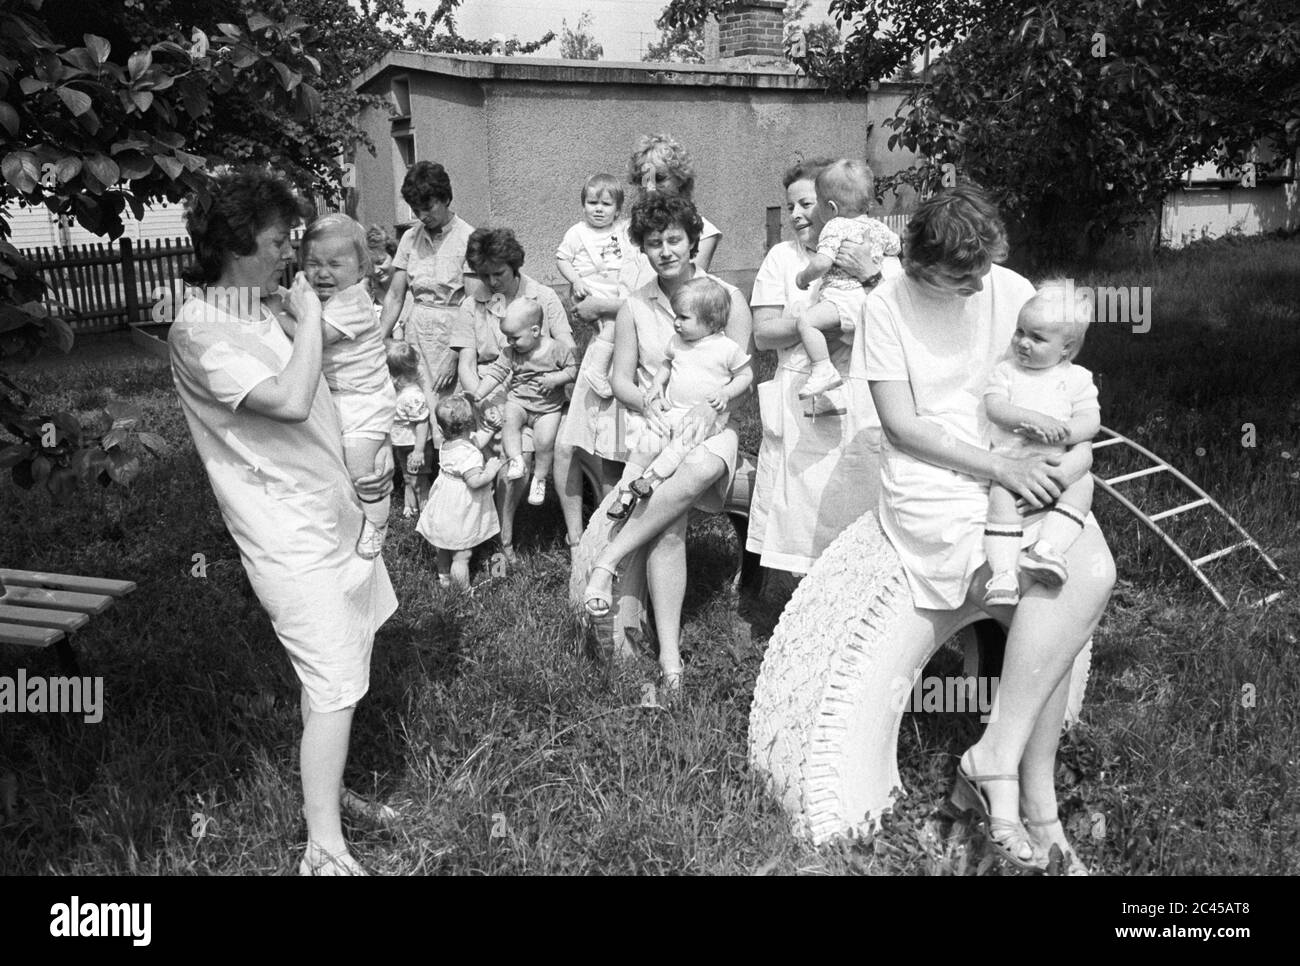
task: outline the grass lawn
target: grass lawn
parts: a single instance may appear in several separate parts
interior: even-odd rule
[[[687,698],[671,711],[639,706],[652,663],[611,678],[585,658],[566,606],[567,555],[554,503],[520,513],[522,564],[505,577],[479,571],[476,595],[464,600],[431,590],[434,555],[406,522],[396,519],[385,556],[402,605],[376,642],[371,692],[357,713],[348,782],[399,807],[405,822],[393,833],[349,828],[356,853],[373,871],[388,873],[774,873],[971,874],[1002,871],[975,841],[928,844],[925,823],[945,794],[955,755],[979,734],[975,715],[916,713],[905,718],[899,745],[907,796],[874,840],[813,849],[796,840],[747,763],[746,726],[752,688],[790,581],[772,581],[766,598],[736,598],[727,585],[735,537],[716,519],[693,530],[686,614]],[[220,519],[163,364],[127,353],[99,362],[83,353],[73,361],[20,370],[19,379],[51,405],[94,408],[111,395],[143,402],[149,427],[173,444],[169,456],[150,460],[133,488],[85,491],[64,507],[0,479],[0,565],[133,579],[140,589],[76,637],[83,673],[104,676],[105,719],[93,726],[72,715],[0,716],[0,771],[17,775],[14,808],[0,805],[0,872],[80,874],[167,873],[285,873],[295,869],[305,834],[297,775],[298,688]],[[1096,639],[1093,676],[1082,722],[1063,740],[1058,779],[1067,826],[1093,870],[1113,874],[1300,873],[1300,701],[1300,596],[1295,589],[1267,608],[1249,606],[1265,583],[1242,552],[1212,566],[1236,606],[1223,612],[1158,542],[1099,493],[1096,508],[1119,563],[1120,583]],[[1144,443],[1196,479],[1253,533],[1293,579],[1300,573],[1300,240],[1223,241],[1076,280],[1081,284],[1153,286],[1151,331],[1096,325],[1080,360],[1100,377],[1104,423]],[[1177,537],[1197,553],[1229,543],[1227,531],[1200,510],[1183,518]],[[0,675],[61,673],[53,654],[0,645]],[[1135,481],[1127,491],[1154,510],[1187,501],[1161,481]],[[941,651],[935,673],[959,673],[957,656]],[[207,575],[193,576],[200,553]]]

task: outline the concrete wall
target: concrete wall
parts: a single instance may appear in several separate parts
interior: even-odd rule
[[[889,88],[866,99],[845,100],[811,89],[728,86],[517,81],[495,77],[464,79],[431,72],[409,73],[417,158],[443,162],[452,177],[456,211],[473,225],[511,226],[527,252],[525,270],[542,281],[557,282],[553,253],[565,230],[580,218],[579,188],[588,175],[603,170],[624,177],[632,145],[642,133],[668,132],[684,144],[695,160],[698,208],[724,232],[713,266],[720,270],[755,269],[765,253],[767,207],[784,205],[781,172],[800,156],[865,156],[880,175],[907,166],[910,157],[889,154],[881,122],[891,115],[907,92]],[[357,157],[358,212],[363,221],[389,222],[406,217],[392,179],[392,137],[372,129],[379,155]],[[388,78],[381,74],[367,90],[385,90]]]

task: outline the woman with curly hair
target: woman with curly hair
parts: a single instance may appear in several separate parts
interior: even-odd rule
[[[366,559],[352,551],[364,519],[359,499],[387,497],[392,469],[390,448],[381,446],[373,475],[352,482],[345,463],[339,419],[322,375],[322,303],[301,273],[284,297],[297,322],[292,343],[263,299],[276,292],[284,263],[292,257],[289,235],[309,211],[287,182],[262,170],[250,169],[217,178],[208,207],[192,206],[186,217],[196,256],[184,278],[197,288],[182,307],[168,337],[173,377],[188,424],[226,525],[239,548],[245,570],[301,683],[302,712],[301,773],[309,841],[299,869],[302,874],[365,874],[343,840],[340,806],[391,821],[392,810],[365,801],[342,786],[354,706],[368,690],[371,651],[376,630],[395,610],[397,603],[382,558]]]
[[[389,337],[402,313],[408,287],[413,296],[413,304],[404,325],[404,338],[421,350],[427,389],[442,395],[454,387],[458,359],[447,343],[464,291],[463,279],[465,255],[472,228],[450,209],[453,197],[450,177],[441,164],[421,160],[409,168],[400,190],[419,221],[403,234],[392,262],[391,277],[380,317],[384,338]],[[436,400],[430,397],[428,406],[432,412]]]
[[[618,567],[636,551],[646,548],[645,568],[659,642],[659,659],[664,685],[670,692],[680,687],[682,668],[680,652],[681,612],[686,586],[685,534],[690,509],[696,507],[710,513],[721,510],[737,465],[738,435],[734,419],[721,432],[713,433],[717,414],[707,401],[698,403],[672,428],[665,419],[669,404],[662,394],[648,393],[662,364],[677,319],[670,300],[691,278],[707,277],[692,260],[704,225],[693,203],[675,194],[651,193],[632,209],[629,234],[653,267],[656,276],[628,298],[616,321],[615,344],[610,380],[616,397],[629,411],[629,446],[634,446],[641,419],[663,437],[680,439],[688,454],[675,472],[655,489],[652,499],[640,501],[619,529],[593,559],[583,603],[591,618],[609,618],[617,595]],[[747,353],[752,354],[750,311],[736,288],[715,278],[731,299],[725,334]],[[745,396],[730,400],[727,409],[734,415]],[[624,476],[623,485],[640,472],[633,467]]]

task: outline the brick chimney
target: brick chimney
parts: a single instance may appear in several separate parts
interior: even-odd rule
[[[718,56],[723,60],[736,58],[773,59],[784,60],[783,41],[783,13],[786,0],[741,0],[718,17]]]

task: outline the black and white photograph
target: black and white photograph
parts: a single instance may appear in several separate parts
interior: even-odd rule
[[[1300,7],[1276,0],[0,0],[0,876],[41,876],[41,902],[21,933],[150,945],[164,909],[111,901],[114,880],[149,898],[156,877],[1092,877],[1085,943],[1249,940],[1253,903],[1231,878],[1300,874],[1300,54]],[[1219,880],[1187,893],[1154,882],[1184,875]]]

